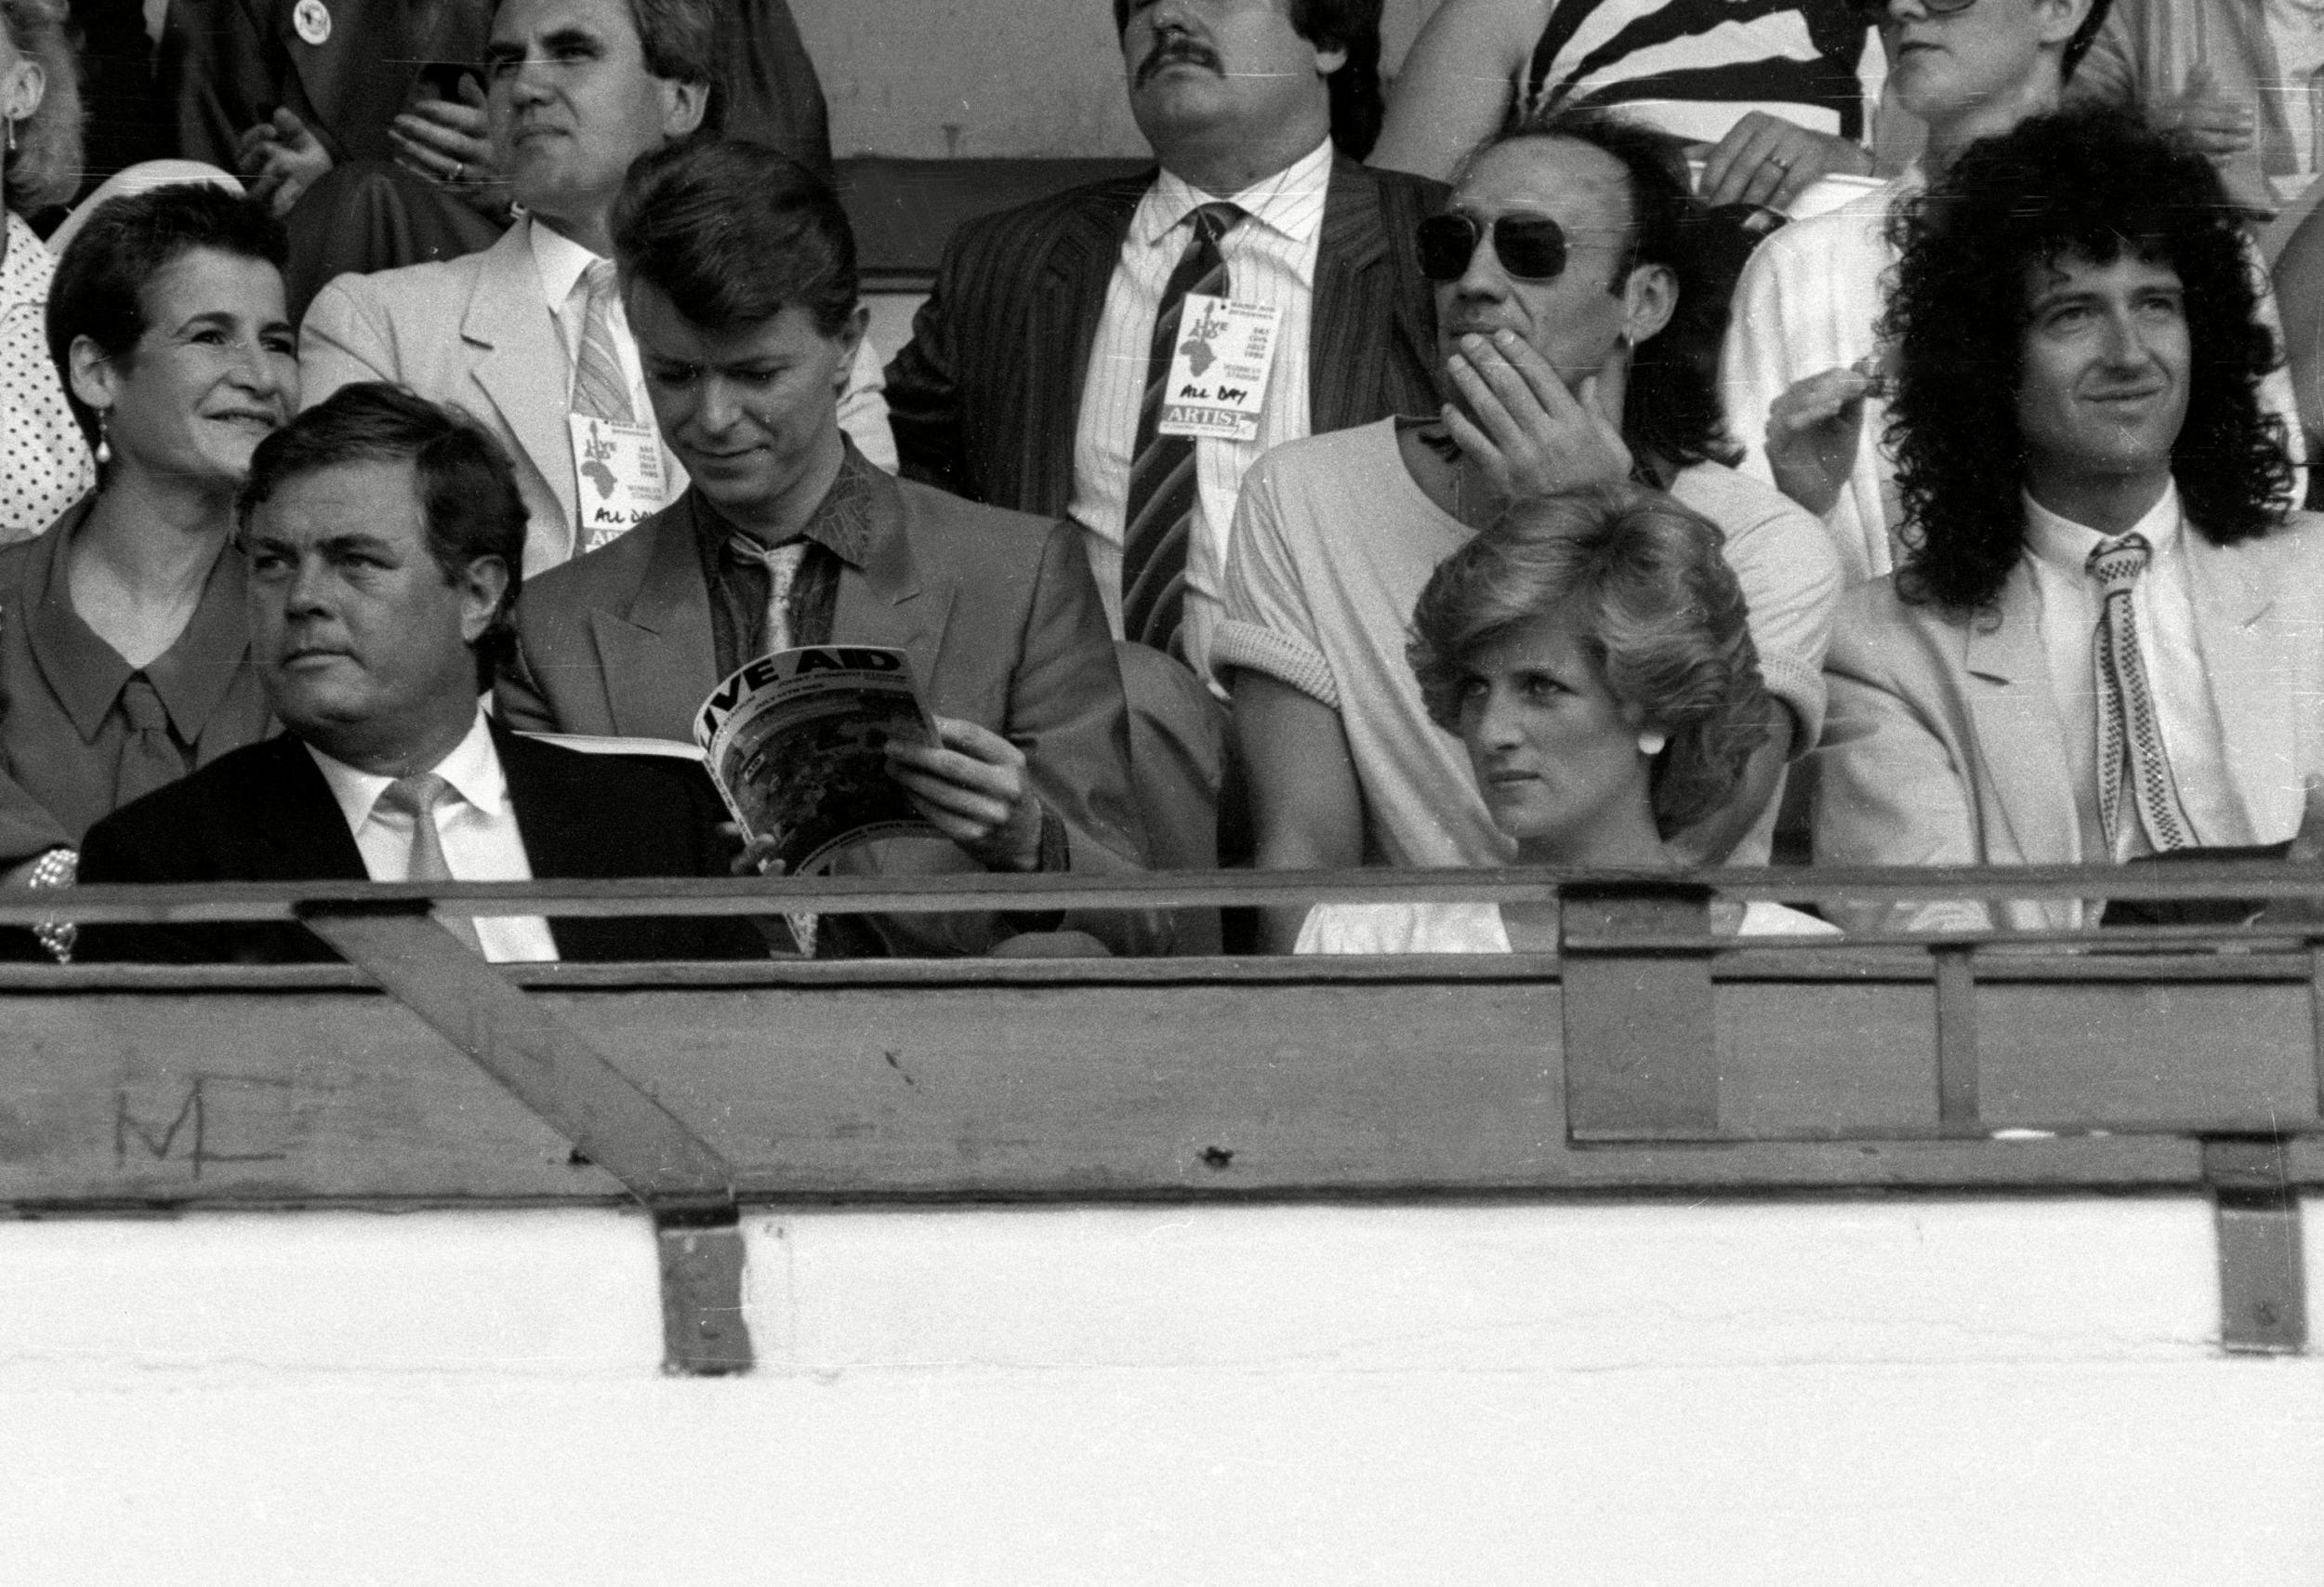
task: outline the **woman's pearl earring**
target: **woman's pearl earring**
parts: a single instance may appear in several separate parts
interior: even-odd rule
[[[1638,739],[1638,747],[1641,754],[1649,758],[1658,755],[1667,746],[1669,739],[1668,734],[1662,730],[1649,729],[1641,733]]]
[[[99,409],[98,416],[99,426],[99,439],[94,454],[96,463],[100,467],[112,463],[112,456],[109,437],[109,418],[106,411]]]

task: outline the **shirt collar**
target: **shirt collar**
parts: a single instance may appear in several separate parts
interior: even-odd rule
[[[799,535],[825,548],[854,568],[864,568],[872,539],[876,472],[845,433],[841,435],[843,456],[834,482],[801,528]],[[722,549],[731,535],[739,532],[696,490],[690,490],[687,497],[694,503],[696,534],[715,541],[714,549]]]
[[[33,575],[34,602],[24,618],[30,642],[46,678],[85,742],[93,743],[135,670],[72,607],[68,573],[70,546],[95,507],[97,496],[91,492],[36,540],[44,562]],[[230,543],[219,550],[187,625],[165,652],[142,668],[181,743],[195,744],[248,660],[245,568],[244,558]]]
[[[561,313],[585,271],[601,257],[548,226],[527,218],[528,240],[546,301],[553,313]]]
[[[449,754],[429,770],[442,776],[461,800],[488,814],[501,809],[507,802],[507,782],[481,707],[468,734]],[[378,798],[395,779],[363,771],[339,760],[309,743],[305,744],[352,832],[359,832],[372,815]]]
[[[2025,543],[2030,555],[2078,579],[2084,575],[2091,551],[2121,536],[2107,536],[2044,508],[2028,494],[2020,491],[2026,522]],[[2180,502],[2173,481],[2139,522],[2124,532],[2143,535],[2158,561],[2174,552],[2179,540],[2182,517]]]
[[[1299,244],[1310,241],[1320,225],[1333,161],[1333,146],[1327,138],[1301,160],[1235,194],[1208,194],[1165,167],[1141,202],[1132,229],[1140,243],[1151,246],[1161,243],[1200,205],[1225,196],[1259,223]]]

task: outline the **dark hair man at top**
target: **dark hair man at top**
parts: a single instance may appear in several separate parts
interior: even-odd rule
[[[1160,164],[1155,174],[1078,190],[966,225],[951,242],[910,343],[889,368],[890,410],[905,471],[981,502],[1073,520],[1083,530],[1114,630],[1155,653],[1126,656],[1138,774],[1159,866],[1208,866],[1223,721],[1190,674],[1151,665],[1165,652],[1202,666],[1208,635],[1184,601],[1191,537],[1223,548],[1242,472],[1272,444],[1433,405],[1431,298],[1406,244],[1414,224],[1442,200],[1438,183],[1358,165],[1379,127],[1380,0],[1114,0],[1132,112]],[[1260,416],[1248,440],[1163,433],[1159,382],[1179,345],[1180,309],[1189,290],[1271,305],[1279,317]]]
[[[2116,112],[2040,117],[1968,150],[1913,207],[1885,330],[1899,348],[1894,417],[1908,552],[1896,572],[1851,594],[1829,653],[1830,704],[1815,831],[1817,861],[1840,864],[2057,864],[2282,841],[2299,827],[2305,781],[2324,767],[2324,527],[2287,509],[2290,483],[2280,420],[2261,411],[2258,381],[2275,361],[2273,337],[2256,317],[2254,270],[2215,171],[2199,153]],[[1912,923],[1984,925],[1985,906],[1954,902],[1901,908]],[[2078,921],[2080,905],[2000,904],[2007,924]]]
[[[310,405],[350,380],[387,379],[465,409],[488,427],[512,456],[531,520],[523,567],[535,575],[627,530],[629,507],[660,508],[683,490],[683,471],[654,433],[635,347],[614,282],[608,218],[629,165],[643,152],[721,126],[724,103],[717,0],[497,0],[486,41],[487,112],[497,162],[527,216],[481,254],[334,281],[316,297],[303,319],[300,351],[304,397]],[[877,459],[890,450],[877,368],[865,356],[842,419]],[[612,466],[578,457],[575,435],[586,418],[637,427]]]
[[[1114,654],[1078,534],[1069,524],[990,509],[880,473],[839,432],[835,405],[866,320],[857,299],[852,236],[836,197],[800,167],[757,144],[695,143],[650,156],[634,169],[614,216],[613,242],[662,433],[693,475],[688,494],[618,541],[538,579],[520,610],[522,661],[499,693],[506,721],[564,732],[688,739],[699,705],[725,675],[768,651],[803,644],[854,643],[905,649],[939,720],[944,747],[891,746],[891,772],[950,843],[891,839],[861,857],[878,870],[1135,870],[1142,848],[1129,780],[1124,702]],[[982,951],[1025,924],[982,916],[834,919],[817,935],[817,953]],[[1122,952],[1152,947],[1151,921],[1117,913],[1067,919]]]
[[[489,721],[478,707],[520,586],[524,514],[506,456],[472,421],[392,387],[359,383],[261,442],[240,500],[253,662],[284,734],[231,753],[99,821],[85,841],[79,875],[87,881],[508,879],[724,874],[733,845],[718,836],[719,803],[698,768],[683,761],[589,756],[526,740]],[[763,941],[742,920],[560,920],[513,917],[445,921],[489,959],[763,957]],[[82,957],[299,959],[332,956],[301,926],[88,929],[81,936]]]

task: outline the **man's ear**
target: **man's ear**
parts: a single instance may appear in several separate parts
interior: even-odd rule
[[[868,326],[868,307],[860,301],[832,339],[838,344],[840,356],[834,377],[834,400],[843,400],[851,383],[853,367]]]
[[[688,137],[700,128],[706,114],[711,87],[708,84],[660,79],[658,83],[664,100],[663,131],[666,141],[674,142]]]
[[[2088,16],[2095,0],[2032,0],[2039,37],[2041,43],[2063,48]]]
[[[1675,274],[1669,267],[1658,264],[1643,264],[1632,270],[1625,284],[1623,312],[1625,336],[1633,347],[1646,342],[1667,326],[1678,305],[1679,291]]]
[[[501,607],[510,579],[506,562],[495,554],[470,559],[459,583],[462,599],[461,628],[464,641],[472,646],[490,628]]]

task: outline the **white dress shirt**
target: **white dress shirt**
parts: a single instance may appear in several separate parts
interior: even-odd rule
[[[2141,654],[2175,786],[2198,842],[2205,847],[2255,842],[2247,813],[2228,774],[2225,738],[2206,665],[2185,549],[2186,525],[2174,484],[2131,531],[2144,536],[2153,551],[2132,593]],[[2036,626],[2047,664],[2078,812],[2081,860],[2105,850],[2096,800],[2097,697],[2093,655],[2104,594],[2086,566],[2093,549],[2113,539],[2049,510],[2025,496],[2026,535],[2037,600]],[[2113,858],[2117,862],[2154,852],[2126,789]]]
[[[533,873],[495,746],[481,708],[466,738],[430,770],[449,783],[452,792],[435,806],[436,825],[447,865],[456,880],[531,880]],[[307,746],[340,809],[373,881],[407,881],[414,830],[410,816],[401,812],[377,808],[379,797],[394,779],[363,772]],[[474,921],[485,958],[490,961],[554,960],[560,958],[546,919],[538,916],[477,917]]]
[[[1165,169],[1142,199],[1131,219],[1100,320],[1077,416],[1070,518],[1087,532],[1089,557],[1114,633],[1122,635],[1121,578],[1128,488],[1159,299],[1192,235],[1190,216],[1196,207],[1224,195],[1248,214],[1221,240],[1231,300],[1273,305],[1282,311],[1257,435],[1247,443],[1200,437],[1195,441],[1198,499],[1192,533],[1208,546],[1211,555],[1188,557],[1189,596],[1182,632],[1187,655],[1198,676],[1209,677],[1207,656],[1220,590],[1193,588],[1203,570],[1223,569],[1236,496],[1244,472],[1268,448],[1310,433],[1309,332],[1323,214],[1333,157],[1327,139],[1301,161],[1237,194],[1209,195]]]
[[[586,310],[585,272],[601,256],[551,228],[527,220],[529,240],[546,302],[567,354],[569,403],[572,380],[576,377]],[[892,475],[898,464],[884,396],[884,371],[868,336],[861,340],[839,406],[839,423],[870,461]],[[641,360],[618,295],[611,308],[616,354],[639,421],[653,426],[655,417],[643,378]],[[662,446],[664,506],[678,498],[688,483],[686,471],[666,446]]]

